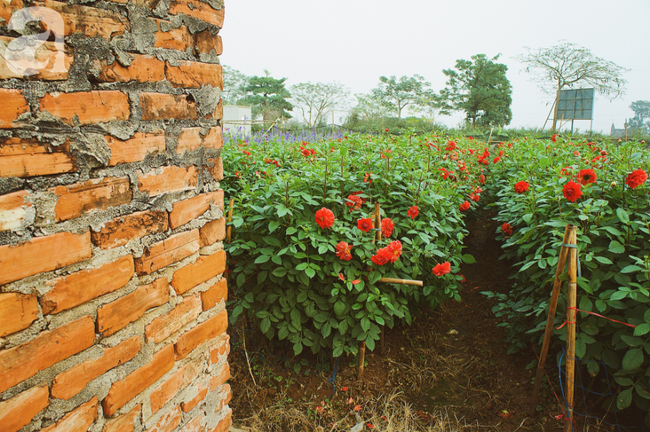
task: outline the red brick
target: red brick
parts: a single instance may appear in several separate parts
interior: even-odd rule
[[[229,412],[219,423],[211,432],[228,432],[230,428],[232,425],[232,411],[230,410]]]
[[[0,293],[0,338],[9,335],[29,327],[33,321],[37,319],[39,314],[37,297],[34,295],[27,295],[16,293]]]
[[[224,19],[224,8],[216,10],[206,3],[195,0],[173,0],[169,9],[169,13],[174,15],[177,14],[183,14],[206,22],[222,28]]]
[[[224,355],[224,354],[228,355],[230,352],[230,337],[227,333],[221,339],[210,348],[210,353],[211,363],[215,364],[219,362],[219,357]]]
[[[199,236],[198,229],[179,233],[152,245],[146,249],[143,255],[135,260],[135,268],[138,275],[148,274],[181,260],[199,251]]]
[[[231,377],[229,364],[225,363],[222,368],[218,375],[211,378],[209,385],[210,392],[214,391],[225,383]]]
[[[122,163],[126,163],[143,161],[147,155],[159,153],[164,153],[166,148],[164,135],[162,131],[154,133],[135,133],[132,138],[125,141],[119,140],[107,135],[105,139],[111,150],[111,158],[109,162],[109,166],[114,166]]]
[[[48,236],[35,238],[23,244],[16,246],[0,246],[0,286],[30,276],[43,272],[54,270],[72,264],[79,262],[91,257],[90,231],[79,235],[68,233],[60,233]]]
[[[189,363],[175,372],[173,375],[151,393],[150,399],[152,414],[155,414],[171,400],[172,400],[181,389],[191,384],[199,375],[202,370],[202,361],[200,360]]]
[[[63,2],[49,0],[38,2],[34,6],[44,6],[57,12],[61,15],[64,21],[64,34],[67,36],[79,33],[87,37],[101,37],[105,39],[110,40],[113,36],[124,33],[127,28],[127,18],[119,14],[108,10],[91,7],[76,5],[69,5]]]
[[[200,133],[201,128],[197,127],[198,128],[184,128],[178,138],[178,143],[175,151],[180,155],[186,151],[192,151],[202,147],[210,149],[220,149],[223,145],[223,140],[221,127],[211,127],[203,137]]]
[[[169,344],[156,353],[153,357],[152,360],[140,367],[120,381],[113,383],[106,397],[102,402],[105,416],[110,416],[140,393],[152,385],[174,367],[174,354],[173,345]]]
[[[15,432],[19,430],[24,426],[30,423],[35,416],[49,405],[49,394],[47,385],[40,387],[34,387],[17,395],[10,399],[0,403],[0,422],[3,432]]]
[[[173,95],[160,93],[142,92],[140,95],[140,106],[142,110],[142,120],[146,121],[151,120],[167,120],[172,119],[181,120],[185,120],[189,119],[194,120],[198,119],[196,105],[193,100],[188,100],[187,95]]]
[[[28,177],[57,174],[71,172],[75,171],[76,165],[74,160],[69,153],[69,145],[54,146],[47,144],[39,143],[33,140],[25,140],[18,138],[10,138],[0,145],[0,177]]]
[[[134,261],[131,254],[120,258],[113,262],[104,265],[98,268],[76,272],[68,276],[57,278],[47,282],[47,284],[54,287],[40,298],[43,314],[55,314],[72,308],[119,289],[126,285],[134,275]]]
[[[208,171],[213,177],[216,181],[220,181],[224,178],[222,158],[218,157],[216,158],[211,158],[207,159],[208,165]]]
[[[181,336],[175,344],[175,348],[177,359],[181,359],[187,356],[194,349],[205,342],[215,338],[226,331],[228,324],[227,312],[225,310],[206,321],[196,326]]]
[[[94,323],[92,317],[86,316],[75,321],[65,324],[57,329],[40,333],[36,338],[8,350],[0,351],[0,393],[65,359],[93,345],[95,340]]]
[[[66,186],[60,186],[50,189],[58,198],[55,210],[57,221],[67,220],[76,217],[93,210],[105,210],[111,207],[127,204],[131,202],[132,194],[128,177],[114,178],[92,179],[85,182]]]
[[[38,73],[30,74],[30,79],[47,80],[64,80],[68,79],[68,72],[74,60],[73,52],[68,46],[64,46],[64,49],[60,51],[54,42],[44,42],[38,47],[33,55],[21,56],[17,58],[10,58],[9,65],[6,59],[6,53],[9,45],[16,41],[16,38],[4,37],[0,37],[0,79],[20,78],[24,78],[24,71],[30,70]],[[35,63],[45,65],[34,69]]]
[[[104,90],[100,91],[95,91],[64,93],[50,93],[45,95],[41,100],[39,109],[43,111],[47,111],[55,117],[60,119],[67,124],[73,125],[75,116],[81,125],[124,120],[128,120],[130,115],[130,108],[128,96],[120,91],[114,90]]]
[[[140,286],[135,291],[99,308],[97,312],[97,327],[99,332],[105,337],[113,334],[141,317],[149,309],[159,306],[168,302],[169,298],[169,287],[167,279],[160,278],[155,280],[152,284]]]
[[[124,341],[115,347],[111,348],[105,348],[103,355],[96,359],[92,360],[88,360],[59,374],[54,378],[52,388],[52,397],[67,400],[74,396],[84,389],[88,383],[111,369],[128,361],[135,357],[141,348],[141,343],[140,336],[136,335]]]
[[[208,392],[208,388],[204,384],[200,383],[196,388],[197,393],[195,397],[190,400],[181,402],[181,407],[184,413],[189,412],[197,406],[200,402],[204,400]]]
[[[159,48],[170,49],[180,51],[184,51],[194,46],[194,39],[185,25],[166,31],[158,30],[155,34],[155,38],[154,47]],[[158,28],[160,29],[163,21],[159,20],[154,20],[158,23]]]
[[[99,82],[123,82],[136,81],[141,83],[150,82],[156,82],[164,80],[165,76],[165,63],[153,56],[140,55],[136,54],[130,54],[132,59],[131,64],[127,67],[122,66],[116,61],[109,65],[106,61],[100,62],[101,71],[98,77]]]
[[[200,284],[222,273],[225,269],[225,265],[226,255],[225,251],[221,250],[209,256],[201,256],[193,263],[179,269],[174,273],[171,283],[178,295],[180,295]]]
[[[134,421],[139,414],[140,416],[141,406],[139,403],[128,413],[111,420],[108,420],[105,424],[102,432],[133,432],[134,428]]]
[[[189,88],[199,88],[205,85],[216,87],[223,89],[223,85],[222,66],[218,64],[184,61],[178,61],[179,66],[174,66],[168,64],[166,70],[166,75],[167,79],[174,87]]]
[[[225,395],[223,397],[219,404],[215,406],[215,413],[221,411],[224,407],[230,403],[232,396],[231,386],[228,384],[224,384],[223,386],[223,390],[221,393]]]
[[[201,305],[201,301],[198,296],[190,296],[185,299],[168,313],[155,319],[148,325],[145,328],[146,342],[152,342],[159,343],[198,317],[202,311]]]
[[[208,222],[204,226],[200,228],[200,233],[201,247],[209,246],[215,243],[215,242],[224,240],[226,232],[226,220],[223,216],[222,218]]]
[[[4,21],[5,26],[11,18],[12,14],[16,11],[23,8],[23,0],[8,0],[0,2],[0,22]]]
[[[170,432],[174,430],[180,423],[182,419],[182,413],[180,407],[176,407],[174,410],[160,418],[158,422],[151,428],[146,431],[148,432]]]
[[[213,50],[216,55],[221,55],[223,51],[223,47],[222,38],[217,34],[214,36],[210,30],[206,30],[196,34],[195,37],[196,39],[195,48],[198,54],[210,54]]]
[[[99,232],[91,234],[93,244],[105,250],[125,245],[131,240],[148,235],[167,231],[168,227],[168,216],[167,212],[153,210],[155,211],[145,211],[119,217],[105,223]]]
[[[206,116],[206,118],[211,119],[223,119],[223,103],[222,99],[220,99],[214,111]]]
[[[96,395],[89,401],[67,414],[55,424],[43,429],[42,432],[62,432],[87,431],[97,418],[98,412],[98,400]]]
[[[172,229],[175,229],[197,218],[210,209],[210,205],[215,205],[223,210],[224,200],[224,194],[223,190],[217,190],[219,191],[199,195],[192,198],[176,202],[173,205],[172,210],[169,215],[169,224]]]
[[[227,286],[227,280],[224,278],[210,288],[206,291],[201,293],[202,304],[203,306],[203,311],[209,310],[215,306],[223,300],[227,300],[228,289]]]
[[[0,89],[0,100],[2,100],[2,109],[0,109],[0,129],[5,128],[11,128],[15,127],[13,123],[19,116],[30,111],[29,107],[25,98],[20,90],[6,89]]]
[[[24,217],[26,216],[27,208],[31,207],[34,205],[28,201],[30,194],[25,191],[20,191],[3,195],[0,195],[0,232],[3,231],[15,229],[19,229],[23,224]]]
[[[175,192],[194,189],[196,187],[198,179],[198,172],[195,166],[184,168],[172,166],[162,168],[162,173],[158,174],[153,173],[139,177],[139,191],[146,192],[151,196],[156,196],[164,193]]]
[[[200,414],[195,417],[187,423],[181,431],[182,432],[203,432],[205,431],[205,427],[203,423],[204,416]]]

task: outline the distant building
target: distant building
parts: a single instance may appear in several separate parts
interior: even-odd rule
[[[616,129],[614,124],[612,124],[610,135],[611,137],[616,138],[624,138],[626,134],[626,130],[625,128],[621,129]],[[627,133],[628,137],[632,135],[638,128],[639,127],[636,127],[630,126],[630,121],[626,121],[625,124],[628,125],[627,128]]]
[[[223,119],[222,123],[223,127],[223,132],[227,134],[243,136],[251,136],[251,121],[252,115],[250,106],[240,106],[232,105],[223,107]]]

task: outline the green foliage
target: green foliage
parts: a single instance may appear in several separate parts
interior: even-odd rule
[[[224,88],[221,97],[224,105],[236,105],[238,101],[246,95],[245,89],[248,85],[249,77],[239,71],[232,68],[226,65],[223,65],[223,72]]]
[[[326,120],[325,115],[333,111],[344,107],[350,90],[341,84],[336,82],[328,83],[314,83],[308,82],[297,84],[291,87],[292,98],[295,103],[296,110],[299,111],[304,121],[308,127],[313,128]]]
[[[244,90],[248,95],[238,101],[238,104],[242,104],[251,105],[253,116],[262,115],[264,122],[270,122],[282,117],[289,120],[292,116],[287,112],[292,110],[293,106],[288,100],[291,96],[284,84],[287,78],[277,79],[271,77],[267,75],[263,77],[253,76],[248,79],[248,82]]]
[[[401,119],[403,109],[410,105],[416,105],[421,104],[428,99],[427,96],[431,93],[428,89],[431,83],[426,82],[422,76],[416,75],[412,77],[402,76],[399,80],[394,76],[389,77],[381,76],[379,86],[371,91],[371,100],[379,101],[380,104],[391,113],[397,114],[398,120]]]

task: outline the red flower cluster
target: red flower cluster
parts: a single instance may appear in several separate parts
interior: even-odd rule
[[[467,211],[470,207],[470,203],[468,201],[464,201],[460,206],[459,208],[461,212]]]
[[[269,164],[273,164],[276,165],[277,169],[280,166],[278,161],[274,159],[272,161],[270,158],[266,158],[265,161],[265,162]]]
[[[482,173],[479,178],[480,183],[483,184],[485,183],[485,177]]]
[[[497,156],[497,157],[494,158],[493,163],[494,164],[495,164],[501,160],[501,158]]]
[[[450,263],[449,262],[445,262],[441,264],[437,264],[432,270],[432,273],[439,277],[444,275],[450,273],[451,269]]]
[[[473,201],[478,202],[480,198],[480,194],[476,194],[473,192],[471,192],[469,196],[469,199]]]
[[[352,247],[351,245],[350,245],[346,242],[341,241],[337,244],[336,249],[336,256],[340,258],[342,260],[348,261],[352,259],[351,251]]]
[[[381,232],[382,236],[386,238],[390,237],[394,229],[394,222],[389,218],[383,218],[381,222]]]
[[[411,206],[407,212],[407,215],[412,219],[413,219],[418,216],[419,212],[419,210],[417,206]]]
[[[312,155],[316,155],[316,151],[313,149],[309,149],[305,147],[309,144],[307,142],[303,141],[302,144],[304,144],[300,146],[301,153],[306,157]]]
[[[504,235],[507,236],[512,236],[513,232],[513,230],[512,226],[508,223],[503,223],[501,228]]]
[[[557,134],[553,134],[551,138],[551,141],[555,143],[556,141],[557,143]]]
[[[456,149],[456,143],[453,141],[449,141],[447,145],[444,150],[447,151],[452,151]]]
[[[357,194],[361,194],[363,192],[361,191],[357,191],[348,196],[348,197],[345,203],[346,206],[351,207],[350,212],[360,209],[361,207],[367,200],[363,198],[357,196]]]
[[[636,188],[641,185],[646,181],[648,177],[646,172],[642,169],[638,169],[629,174],[626,179],[626,184],[631,188]]]
[[[489,165],[489,161],[487,159],[490,155],[488,148],[485,148],[484,151],[480,157],[478,157],[478,162],[485,165]]]
[[[563,189],[563,193],[566,199],[571,202],[575,202],[582,194],[581,187],[581,183],[577,183],[570,181],[564,185]]]
[[[381,158],[384,159],[390,159],[390,158],[392,154],[392,150],[388,149],[385,149],[385,150],[381,152]]]
[[[529,190],[529,183],[525,181],[520,181],[515,184],[515,192],[520,194],[525,192]]]
[[[372,179],[370,178],[372,173],[373,172],[366,172],[363,179],[364,183],[372,183]]]
[[[578,177],[580,181],[580,182],[583,186],[588,184],[591,183],[595,183],[597,178],[597,176],[594,170],[592,169],[584,169],[579,172],[579,173]]]
[[[249,151],[245,150],[243,150],[242,153],[248,156],[252,155],[251,154]]]
[[[362,231],[364,232],[368,232],[369,231],[373,228],[373,224],[371,218],[363,218],[358,220],[357,224],[357,228]]]
[[[387,247],[379,249],[375,255],[371,257],[371,261],[375,264],[380,266],[385,264],[389,262],[394,263],[401,255],[402,251],[402,247],[401,242],[397,240],[390,243]]]
[[[316,223],[322,228],[326,229],[331,228],[333,224],[335,219],[334,215],[332,211],[326,208],[322,208],[317,211],[315,215]]]

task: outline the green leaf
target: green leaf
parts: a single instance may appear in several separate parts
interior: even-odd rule
[[[337,316],[341,316],[345,310],[346,308],[345,303],[340,300],[339,300],[335,303],[334,307],[334,311]]]
[[[321,328],[321,333],[324,338],[326,338],[330,335],[331,331],[331,327],[329,323],[327,322],[323,324],[323,325]]]
[[[468,254],[465,254],[461,256],[462,261],[467,264],[472,264],[476,263],[476,261],[474,257],[472,255]]]
[[[375,340],[368,336],[366,339],[366,346],[369,350],[373,351],[375,348]]]
[[[619,394],[617,398],[617,408],[620,410],[627,408],[631,405],[632,399],[632,392],[633,388],[631,387],[619,393]]]
[[[650,324],[648,323],[642,323],[635,328],[634,332],[634,336],[642,336],[650,332]]]
[[[244,273],[240,273],[237,278],[236,281],[237,287],[241,287],[244,283],[246,279],[246,277]]]
[[[611,265],[614,263],[609,259],[604,257],[598,256],[595,257],[595,259],[602,264]]]
[[[308,268],[308,263],[304,262],[303,262],[299,264],[294,268],[297,269],[295,270],[302,271]]]
[[[280,328],[278,332],[278,336],[279,340],[283,340],[286,339],[289,334],[289,331],[288,326],[283,326],[285,327]]]
[[[338,347],[333,350],[333,354],[332,354],[334,358],[340,357],[343,353],[344,348],[341,346],[342,347]]]
[[[302,343],[298,342],[293,345],[294,354],[297,356],[303,351],[303,347]]]
[[[284,277],[287,273],[287,269],[286,269],[283,267],[277,267],[272,273],[274,276],[279,277]]]
[[[264,334],[267,333],[271,326],[271,322],[269,318],[267,317],[262,320],[260,325],[260,329]]]
[[[275,231],[280,225],[280,223],[276,221],[271,221],[269,224],[269,232],[271,233]]]
[[[268,255],[261,255],[259,256],[258,256],[254,262],[256,263],[254,264],[261,264],[269,261],[271,257]]]
[[[263,271],[259,273],[257,277],[257,282],[258,284],[262,284],[266,279],[268,275],[268,273],[267,271]]]
[[[296,234],[297,230],[294,226],[287,228],[286,233],[288,235]]]
[[[624,224],[629,224],[630,221],[629,216],[626,211],[622,208],[618,207],[616,211],[616,214],[619,220]]]
[[[629,265],[621,269],[620,273],[631,273],[644,270],[640,267],[635,265]]]
[[[627,370],[631,370],[635,369],[639,367],[643,364],[644,358],[643,350],[639,348],[634,348],[627,351],[623,359],[622,364],[623,369]]]
[[[313,278],[316,274],[316,272],[313,268],[309,267],[310,268],[305,269],[305,273],[309,278]]]
[[[609,252],[616,254],[621,254],[625,252],[625,247],[620,243],[619,242],[614,240],[610,242],[609,248]]]

